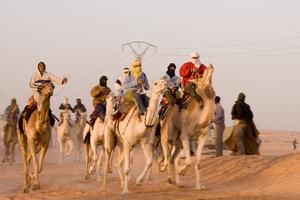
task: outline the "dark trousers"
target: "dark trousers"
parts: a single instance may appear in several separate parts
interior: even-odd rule
[[[146,108],[148,107],[149,99],[145,94],[141,94],[135,93],[133,95],[134,98],[140,113],[143,114],[146,112]]]
[[[101,104],[97,104],[99,105],[96,105],[95,110],[97,116],[103,121],[104,121],[106,112],[106,108],[105,105]]]

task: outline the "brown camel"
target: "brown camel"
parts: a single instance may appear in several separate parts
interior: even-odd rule
[[[202,189],[206,188],[200,183],[200,162],[202,150],[206,139],[207,134],[212,118],[215,92],[212,86],[211,80],[212,78],[213,68],[211,64],[204,73],[202,78],[193,81],[196,85],[196,93],[203,99],[200,101],[195,98],[191,98],[186,108],[181,109],[177,106],[170,109],[165,118],[161,123],[161,141],[165,159],[162,167],[162,171],[168,167],[169,176],[167,180],[180,186],[179,174],[184,175],[187,168],[191,163],[191,159],[189,141],[192,140],[197,140],[198,144],[196,162],[195,168],[196,172],[196,189]],[[182,147],[186,158],[184,166],[179,166],[179,152]],[[172,147],[175,146],[175,150],[171,156]],[[174,158],[175,160],[175,169],[174,166]]]
[[[50,98],[53,94],[54,86],[52,83],[47,83],[42,85],[40,92],[41,94],[41,103],[40,110],[35,110],[27,122],[23,118],[23,123],[24,133],[18,132],[18,137],[21,149],[23,161],[24,173],[25,174],[23,192],[28,194],[30,186],[34,190],[40,189],[40,185],[39,174],[41,174],[44,157],[47,151],[50,139],[51,134],[51,130],[49,114],[50,104]],[[29,171],[29,167],[31,163],[32,165],[33,172],[30,177]],[[39,153],[39,158],[37,157]]]

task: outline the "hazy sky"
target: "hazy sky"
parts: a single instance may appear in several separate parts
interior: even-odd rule
[[[57,114],[57,108],[64,97],[68,96],[73,106],[77,97],[82,98],[90,112],[92,108],[89,93],[91,87],[97,84],[101,75],[107,74],[111,87],[124,66],[129,66],[134,58],[129,49],[121,50],[121,44],[135,40],[144,40],[157,45],[157,52],[152,50],[143,58],[143,68],[151,81],[158,79],[165,73],[166,67],[170,62],[174,62],[178,69],[188,58],[189,53],[195,50],[200,52],[203,64],[213,63],[215,67],[213,81],[214,87],[221,100],[226,112],[226,125],[232,125],[230,113],[233,104],[239,92],[243,92],[254,113],[254,119],[259,129],[286,130],[300,131],[300,96],[299,92],[300,56],[300,1],[295,1],[254,0],[250,1],[232,0],[221,1],[213,0],[206,1],[202,0],[189,1],[161,0],[144,1],[140,0],[112,1],[90,0],[86,1],[68,0],[11,0],[7,1],[1,0],[0,5],[0,113],[2,113],[12,97],[16,97],[19,105],[22,110],[31,92],[27,84],[39,61],[44,61],[47,66],[47,70],[61,77],[67,75],[70,79],[66,87],[57,86],[52,101],[52,108]]]

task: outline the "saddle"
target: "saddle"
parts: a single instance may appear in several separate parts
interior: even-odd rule
[[[24,118],[27,124],[32,114],[37,108],[37,104],[35,103],[31,105],[26,105],[20,116],[20,117],[18,121],[18,126],[21,133],[24,133],[23,124]],[[55,119],[57,119],[52,113],[51,109],[49,109],[49,117],[50,125],[53,127],[55,123]]]
[[[135,106],[136,106],[134,102],[130,101],[128,101],[125,99],[123,99],[119,105],[118,105],[116,109],[118,111],[114,114],[113,115],[113,120],[116,121],[120,121],[124,120],[128,113],[129,113],[130,109],[134,107]]]

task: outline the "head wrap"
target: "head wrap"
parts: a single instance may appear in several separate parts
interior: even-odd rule
[[[16,103],[16,101],[17,103],[16,98],[12,98],[11,100],[11,104]]]
[[[240,101],[244,101],[246,96],[245,95],[244,93],[240,93],[238,96],[237,100]]]
[[[100,86],[107,87],[107,82],[108,78],[106,76],[102,76],[99,81]]]
[[[137,78],[141,76],[142,72],[142,68],[141,66],[142,64],[140,60],[136,60],[132,63],[131,68],[131,72],[133,76],[133,77]]]
[[[64,104],[68,104],[69,102],[69,100],[66,96],[64,99]]]
[[[170,63],[168,67],[168,69],[166,73],[168,74],[170,78],[173,78],[175,76],[175,72],[176,66],[174,63]],[[170,68],[174,68],[174,70],[172,69]]]
[[[191,61],[196,67],[200,67],[201,63],[199,57],[200,59],[200,54],[197,52],[192,52],[190,55]]]

